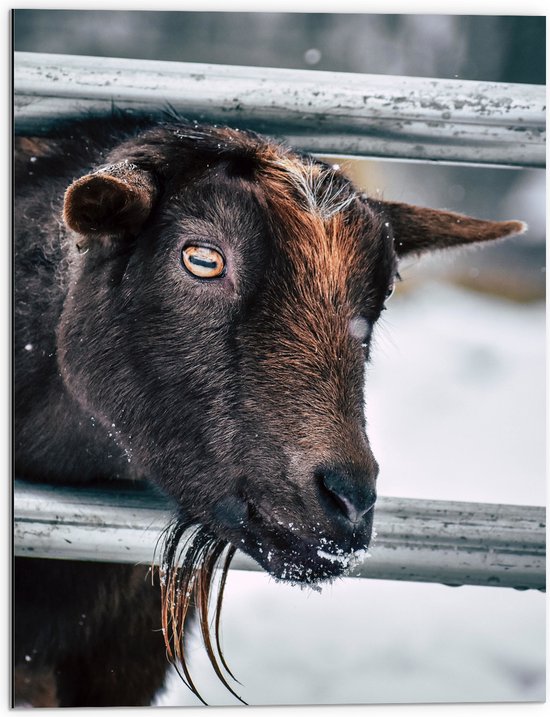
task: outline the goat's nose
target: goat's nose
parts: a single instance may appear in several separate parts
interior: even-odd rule
[[[374,506],[376,499],[376,492],[373,486],[375,476],[370,476],[366,471],[348,468],[346,465],[339,467],[323,468],[316,471],[320,489],[323,498],[322,503],[327,513],[346,518],[351,524],[358,524]]]

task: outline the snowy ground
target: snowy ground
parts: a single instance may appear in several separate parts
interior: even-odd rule
[[[226,657],[241,683],[240,693],[251,705],[360,703],[538,701],[545,699],[545,596],[539,592],[477,587],[451,588],[439,585],[353,579],[342,580],[318,594],[274,583],[265,573],[231,572],[223,613],[223,639]],[[544,306],[520,306],[432,283],[409,294],[394,297],[378,331],[366,392],[369,435],[381,469],[380,494],[408,497],[540,505],[545,503],[545,401]],[[198,641],[191,660],[200,690],[212,705],[236,704],[217,684]],[[198,703],[173,676],[158,705],[193,705]]]

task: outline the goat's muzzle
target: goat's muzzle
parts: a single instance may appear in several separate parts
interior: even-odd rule
[[[230,531],[225,535],[237,547],[245,551],[273,576],[279,579],[300,583],[312,584],[328,580],[343,574],[356,562],[357,556],[368,548],[371,536],[376,493],[374,488],[378,468],[370,469],[343,463],[318,465],[310,474],[306,487],[298,488],[299,501],[295,494],[292,504],[285,504],[280,495],[244,497],[223,502],[216,513]]]

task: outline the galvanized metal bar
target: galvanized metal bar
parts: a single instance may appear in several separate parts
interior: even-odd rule
[[[545,167],[545,88],[541,86],[267,68],[214,65],[16,52],[14,63],[15,127],[19,134],[46,134],[59,120],[87,114],[93,116],[109,114],[113,107],[158,113],[170,106],[187,118],[244,127],[287,139],[293,146],[310,152],[419,160],[534,167]]]
[[[384,498],[380,498],[377,504],[375,524],[377,534],[366,560],[351,573],[359,577],[434,582],[456,585],[490,585],[504,587],[545,589],[545,508],[538,507]],[[158,561],[160,550],[155,551],[162,532],[171,520],[172,510],[169,501],[145,483],[99,488],[39,485],[17,481],[14,494],[15,552],[17,556],[148,564]],[[261,570],[252,559],[239,552],[231,565],[234,569]]]

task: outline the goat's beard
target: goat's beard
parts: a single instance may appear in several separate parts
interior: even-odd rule
[[[228,683],[225,673],[233,680],[237,681],[229,669],[223,655],[220,640],[220,617],[224,590],[230,563],[236,551],[235,547],[228,542],[212,535],[206,528],[200,526],[190,530],[188,524],[177,522],[167,529],[160,571],[162,614],[162,628],[168,657],[184,682],[202,703],[206,704],[193,681],[186,656],[186,645],[190,619],[194,613],[199,624],[202,637],[209,660],[217,676],[224,685],[240,702],[245,703]],[[210,627],[209,614],[214,595],[213,634]]]
[[[224,591],[230,563],[237,550],[229,541],[214,535],[204,526],[191,526],[184,519],[177,520],[166,529],[160,571],[162,629],[168,658],[184,682],[203,704],[207,705],[192,679],[186,655],[190,623],[195,619],[198,623],[208,658],[219,680],[241,703],[246,704],[230,685],[227,678],[237,682],[226,663],[221,646],[220,635],[220,620]],[[299,562],[294,566],[285,561],[281,578],[312,587],[319,583],[345,574],[347,567],[353,565],[355,553],[331,552],[326,553],[327,563],[312,579],[311,568],[304,562]],[[325,540],[321,547],[331,546]],[[213,619],[211,629],[210,612]]]

